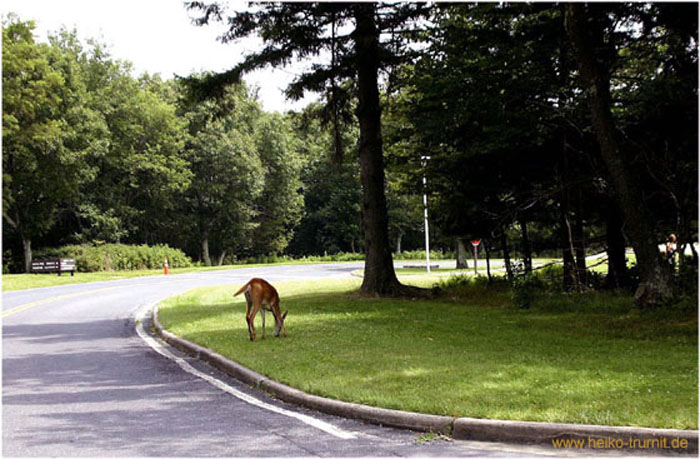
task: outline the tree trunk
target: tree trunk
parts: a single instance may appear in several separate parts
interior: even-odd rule
[[[395,274],[388,234],[388,216],[384,188],[385,182],[382,141],[381,134],[381,114],[378,85],[379,35],[375,20],[375,5],[371,3],[358,3],[353,6],[356,23],[356,28],[352,35],[355,43],[358,92],[358,104],[356,112],[359,123],[360,135],[358,146],[361,170],[362,196],[362,217],[366,255],[363,282],[360,290],[365,293],[384,295],[399,295],[409,293],[409,289],[400,284]]]
[[[488,239],[483,239],[483,242],[486,256],[486,260],[487,274],[489,284],[492,280],[490,268],[490,247]]]
[[[218,266],[222,266],[227,252],[226,250],[223,250],[219,257],[217,264]]]
[[[582,213],[581,192],[580,186],[575,189],[576,195],[576,201],[575,218],[573,228],[573,242],[575,251],[576,276],[579,289],[583,288],[587,288],[587,271],[585,249],[586,244],[585,240]]]
[[[401,255],[402,249],[401,245],[402,241],[403,233],[401,232],[399,232],[397,237],[396,246],[396,255],[399,256]]]
[[[611,202],[607,209],[606,222],[606,239],[608,262],[608,270],[606,278],[606,283],[609,288],[623,288],[629,285],[629,281],[626,264],[626,246],[623,231],[623,227],[624,223],[618,206]]]
[[[468,260],[467,251],[464,242],[463,238],[457,238],[457,252],[456,269],[468,269]]]
[[[560,219],[560,237],[563,260],[563,287],[565,292],[571,292],[577,284],[576,269],[574,261],[574,254],[573,245],[571,239],[570,225],[568,221],[567,208],[562,202],[562,209]]]
[[[600,146],[601,155],[605,164],[620,207],[625,217],[627,232],[635,252],[640,273],[640,284],[635,294],[636,304],[640,307],[658,306],[666,304],[674,297],[668,271],[662,267],[662,262],[652,224],[642,199],[642,193],[634,177],[628,169],[618,142],[616,129],[611,110],[610,80],[606,70],[601,67],[594,54],[594,48],[603,43],[602,34],[598,30],[591,35],[591,24],[586,24],[585,5],[581,3],[568,3],[566,10],[566,31],[573,46],[583,86],[588,95],[592,125]]]
[[[30,273],[31,271],[32,255],[31,240],[23,235],[21,235],[22,241],[24,257],[24,261],[25,273]]]
[[[564,130],[562,140],[562,153],[560,157],[560,168],[559,175],[561,192],[560,217],[560,246],[562,251],[563,263],[563,288],[565,292],[572,292],[579,282],[576,273],[575,259],[569,215],[571,206],[570,189],[571,177],[570,179],[566,132]],[[565,85],[564,80],[561,85]]]
[[[532,272],[532,253],[531,246],[529,238],[528,230],[527,221],[521,218],[520,223],[521,229],[522,255],[526,274]]]
[[[204,233],[202,236],[202,242],[201,240],[202,248],[202,259],[206,266],[211,266],[211,260],[209,252],[209,248],[208,233]]]

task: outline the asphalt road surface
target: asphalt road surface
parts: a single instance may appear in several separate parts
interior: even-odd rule
[[[136,332],[134,314],[145,306],[194,287],[225,284],[241,285],[255,275],[272,281],[345,277],[361,263],[277,266],[138,278],[126,280],[72,285],[3,293],[3,386],[2,451],[4,456],[76,457],[81,456],[328,456],[504,456],[560,455],[563,451],[514,445],[439,440],[424,444],[419,433],[382,427],[310,411],[274,400],[166,346],[168,351],[182,358],[199,372],[216,378],[225,385],[250,396],[261,403],[286,410],[280,413],[242,399],[183,369],[181,365],[159,353]],[[288,412],[301,414],[330,425],[353,438],[342,438],[292,416]]]

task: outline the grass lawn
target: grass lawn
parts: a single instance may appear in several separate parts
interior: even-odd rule
[[[270,317],[267,341],[249,342],[243,296],[232,298],[239,284],[196,289],[165,301],[160,307],[160,318],[166,328],[277,380],[310,393],[352,402],[418,412],[484,418],[696,429],[698,425],[698,368],[697,311],[681,310],[640,312],[632,307],[632,298],[597,293],[580,296],[541,297],[531,310],[512,308],[506,288],[487,291],[485,286],[478,284],[435,300],[407,300],[368,298],[355,294],[361,279],[313,282],[287,282],[276,285],[282,298],[282,310],[289,309],[286,339],[273,338]]]

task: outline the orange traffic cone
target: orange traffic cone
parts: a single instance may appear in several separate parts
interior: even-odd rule
[[[169,267],[167,258],[165,258],[164,263],[164,275],[168,275],[169,273]]]

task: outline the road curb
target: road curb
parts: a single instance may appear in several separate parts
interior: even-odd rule
[[[694,454],[698,454],[698,430],[661,429],[637,427],[513,421],[466,418],[432,415],[381,408],[335,400],[309,394],[272,380],[213,351],[184,339],[164,329],[158,318],[158,306],[154,305],[152,321],[157,334],[168,343],[194,357],[204,361],[244,383],[264,391],[280,400],[329,414],[362,420],[381,425],[450,435],[455,439],[553,445],[554,440],[578,439],[584,442],[568,448],[585,449],[622,449],[639,451],[646,450]],[[680,447],[684,441],[687,447]]]

